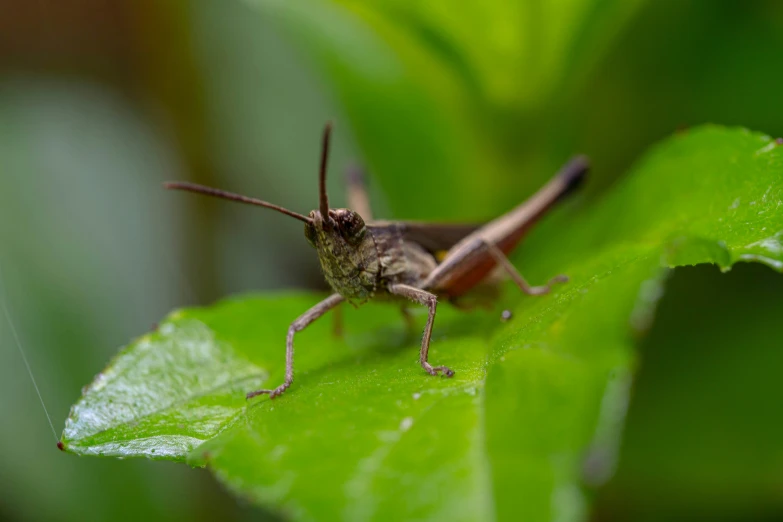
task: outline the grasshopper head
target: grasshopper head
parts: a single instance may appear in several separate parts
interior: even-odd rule
[[[319,208],[310,212],[308,220],[305,224],[305,236],[309,243],[318,250],[323,262],[324,257],[323,253],[330,253],[335,256],[347,256],[361,244],[366,234],[366,227],[364,221],[359,214],[349,209],[330,209],[326,187],[326,176],[329,145],[332,124],[328,123],[324,129],[319,177]]]
[[[366,227],[364,221],[359,214],[349,209],[328,209],[328,219],[324,219],[319,210],[312,211],[309,215],[311,222],[305,224],[305,237],[312,246],[317,248],[330,243],[341,243],[347,248],[360,244],[366,235]]]
[[[326,171],[331,125],[327,124],[324,131],[319,182],[319,208],[311,212],[305,225],[305,236],[310,244],[317,250],[321,266],[326,280],[334,290],[353,302],[360,302],[372,296],[375,290],[380,266],[374,243],[361,216],[350,209],[330,209],[326,189]]]

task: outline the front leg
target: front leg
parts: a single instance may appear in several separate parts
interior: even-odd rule
[[[246,398],[249,399],[262,394],[269,394],[272,399],[280,395],[291,386],[293,379],[293,364],[294,348],[293,341],[295,333],[301,331],[314,321],[323,315],[328,311],[341,303],[345,299],[339,294],[333,294],[311,308],[297,319],[289,326],[286,343],[286,363],[285,380],[283,384],[272,390],[258,390],[247,393]]]
[[[435,294],[404,284],[394,284],[389,287],[389,292],[395,295],[401,296],[428,307],[429,311],[428,319],[424,331],[420,352],[420,365],[431,375],[437,375],[442,372],[446,377],[452,377],[455,373],[446,366],[439,366],[433,367],[428,362],[428,353],[434,321],[437,305],[437,298]]]

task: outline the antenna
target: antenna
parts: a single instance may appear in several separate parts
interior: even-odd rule
[[[323,131],[321,160],[319,176],[319,208],[323,221],[329,221],[329,206],[326,185],[326,175],[332,127],[332,122],[327,122]]]
[[[292,217],[301,221],[312,224],[312,219],[306,216],[297,213],[280,206],[261,200],[213,188],[187,182],[165,182],[164,188],[172,190],[182,190],[206,195],[271,209]]]

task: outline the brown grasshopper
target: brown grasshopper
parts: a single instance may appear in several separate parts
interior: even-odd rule
[[[559,173],[529,199],[507,213],[484,225],[461,225],[373,220],[362,176],[356,170],[348,175],[348,200],[352,209],[330,209],[326,188],[326,175],[331,126],[327,123],[323,135],[319,182],[319,208],[305,216],[265,201],[194,184],[179,182],[165,183],[166,188],[195,192],[273,209],[305,223],[304,231],[307,241],[316,249],[324,275],[334,293],[307,311],[291,324],[287,333],[285,382],[274,389],[248,392],[247,399],[263,394],[276,398],[292,385],[293,379],[294,336],[318,318],[345,301],[358,305],[377,298],[409,300],[427,307],[429,312],[421,343],[419,362],[428,374],[451,377],[455,373],[447,366],[432,366],[428,361],[429,346],[439,297],[454,301],[487,280],[496,267],[505,271],[524,293],[534,296],[547,293],[553,283],[567,281],[567,277],[559,275],[543,286],[530,286],[507,257],[533,223],[555,203],[579,184],[588,170],[587,158],[577,156],[564,166]]]

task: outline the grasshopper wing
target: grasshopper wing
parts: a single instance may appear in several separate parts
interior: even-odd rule
[[[408,221],[372,221],[367,224],[371,229],[388,231],[396,235],[399,240],[417,244],[436,258],[441,257],[457,243],[483,226],[482,224],[461,224],[435,223]]]
[[[483,224],[458,224],[438,223],[416,222],[402,222],[404,239],[418,244],[437,257],[440,253],[444,254],[456,244],[463,239],[483,226]]]

